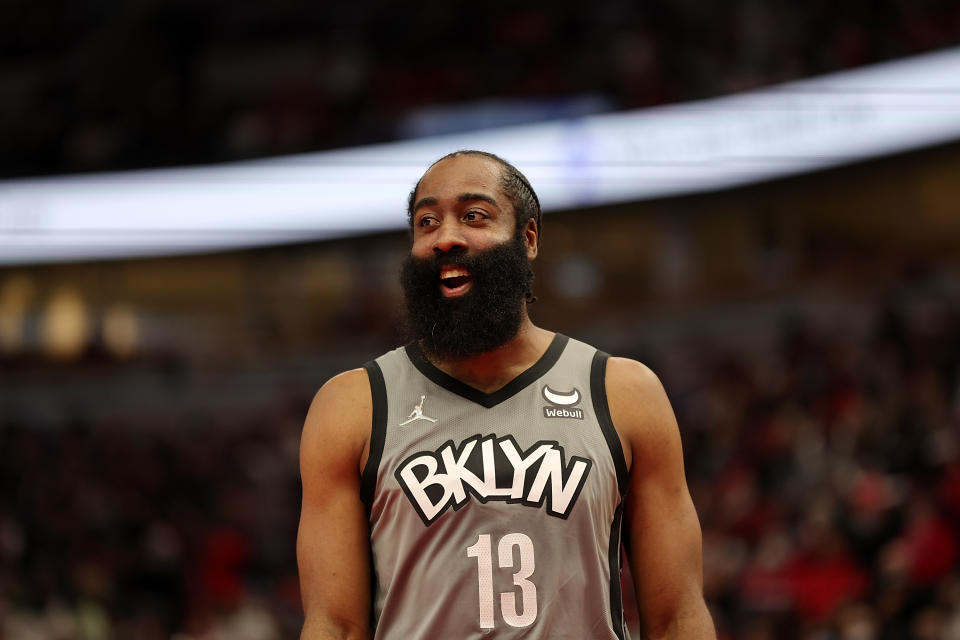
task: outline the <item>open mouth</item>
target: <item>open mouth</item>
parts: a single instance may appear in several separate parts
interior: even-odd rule
[[[474,277],[465,269],[461,267],[444,267],[441,271],[440,278],[441,290],[444,296],[449,297],[453,297],[465,293],[469,288]]]

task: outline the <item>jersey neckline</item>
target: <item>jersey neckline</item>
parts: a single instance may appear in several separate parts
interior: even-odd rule
[[[405,350],[413,365],[426,377],[439,386],[451,392],[486,408],[491,408],[510,398],[542,376],[556,364],[569,340],[564,334],[556,333],[548,348],[536,362],[500,389],[490,393],[483,392],[451,376],[438,368],[429,361],[416,341],[406,344]]]

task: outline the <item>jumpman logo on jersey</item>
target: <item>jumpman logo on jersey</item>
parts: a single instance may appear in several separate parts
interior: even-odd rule
[[[432,422],[438,421],[434,418],[429,417],[423,414],[423,404],[425,399],[425,395],[421,395],[420,402],[416,405],[406,421],[400,423],[399,426],[403,426],[417,420],[426,420]]]

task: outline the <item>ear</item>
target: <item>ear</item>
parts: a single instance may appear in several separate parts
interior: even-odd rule
[[[527,258],[532,261],[537,257],[538,253],[539,230],[534,219],[530,218],[527,222],[524,230],[524,234],[527,250]]]

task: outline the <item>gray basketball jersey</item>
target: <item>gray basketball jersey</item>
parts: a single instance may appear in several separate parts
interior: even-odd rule
[[[394,350],[366,365],[373,398],[373,422],[369,459],[363,474],[362,494],[368,509],[373,563],[373,612],[376,640],[446,640],[507,638],[593,640],[626,640],[620,588],[620,536],[627,471],[620,442],[610,419],[604,384],[607,355],[585,344],[558,334],[539,361],[498,391],[487,395],[433,367],[416,344]]]

